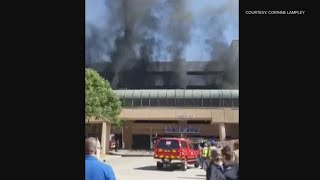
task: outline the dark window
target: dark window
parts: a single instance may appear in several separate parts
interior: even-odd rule
[[[185,106],[187,106],[192,107],[193,105],[193,99],[185,99]]]
[[[133,101],[133,106],[138,107],[136,106],[141,106],[141,99],[139,98],[134,98]]]
[[[187,142],[183,141],[181,141],[181,147],[183,148],[187,148]]]
[[[123,99],[120,99],[121,103],[121,106],[124,106],[125,102],[124,103],[125,99],[121,98]]]
[[[176,101],[176,106],[184,106],[184,99],[177,98]]]
[[[167,106],[171,107],[169,106],[175,106],[175,99],[167,99]]]
[[[232,98],[233,103],[233,107],[239,107],[239,99],[238,98],[234,98],[233,100]]]
[[[164,98],[160,99],[158,99],[159,103],[159,106],[167,106],[166,103],[166,99]]]
[[[158,106],[158,99],[156,98],[150,98],[150,106]]]
[[[162,139],[164,140],[159,140],[159,143],[158,143],[156,148],[169,149],[179,149],[179,142],[176,140],[168,140]]]
[[[213,108],[214,107],[220,107],[220,99],[218,98],[214,98],[212,99],[211,100]]]
[[[210,121],[187,121],[187,124],[210,124]]]
[[[194,106],[197,107],[202,107],[202,99],[198,98],[199,99],[194,99]]]
[[[132,106],[132,99],[125,99],[124,101],[124,105],[123,106],[127,107],[130,106],[128,107]]]
[[[204,99],[203,100],[203,106],[206,107],[211,107],[211,99],[206,99],[208,98]]]
[[[142,101],[142,106],[149,106],[149,98],[143,98]]]
[[[224,99],[223,100],[223,106],[226,107],[232,107],[232,99],[230,98],[226,98]]]

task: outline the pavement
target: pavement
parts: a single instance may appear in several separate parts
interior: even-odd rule
[[[113,155],[125,157],[153,157],[153,151],[151,150],[131,150],[121,149],[116,152],[113,150],[108,153],[109,155]]]
[[[178,168],[167,168],[159,171],[156,167],[156,160],[151,157],[125,157],[114,155],[108,155],[105,162],[113,168],[115,175],[118,180],[141,180],[145,179],[156,180],[187,180],[191,179],[196,180],[206,180],[206,172],[202,169],[196,168],[192,165],[189,165],[187,170],[183,171]]]

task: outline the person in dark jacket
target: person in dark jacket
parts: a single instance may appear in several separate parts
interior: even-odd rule
[[[230,147],[229,146],[225,146],[221,151],[218,149],[212,151],[212,160],[206,172],[208,172],[206,174],[207,180],[239,180],[239,166],[238,164],[233,162],[232,159],[232,151]]]
[[[98,160],[96,156],[97,150],[97,142],[96,138],[90,137],[85,140],[85,180],[116,180],[112,167]]]
[[[233,161],[233,152],[229,146],[225,146],[222,150],[223,159],[224,173],[226,180],[239,180],[239,164],[237,162]]]
[[[212,159],[210,163],[208,168],[206,170],[206,180],[226,180],[226,178],[224,174],[223,159],[222,153],[219,149],[215,149],[213,150],[212,151]]]

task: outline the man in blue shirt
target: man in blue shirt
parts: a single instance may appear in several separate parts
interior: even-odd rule
[[[116,180],[113,170],[110,166],[98,160],[96,156],[97,148],[97,142],[96,138],[90,137],[85,139],[85,154],[86,152],[85,159],[85,172],[86,180]]]

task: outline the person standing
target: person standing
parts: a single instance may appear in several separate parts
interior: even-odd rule
[[[212,160],[211,159],[212,155],[211,153],[212,151],[217,149],[217,142],[213,139],[211,140],[210,140],[209,144],[210,142],[209,149],[207,157],[208,155],[208,159]]]
[[[115,142],[115,152],[118,152],[119,146],[119,139],[116,139]]]
[[[218,149],[212,151],[212,159],[207,170],[206,171],[206,180],[239,180],[239,166],[238,164],[233,162],[232,159],[232,151],[230,147],[229,146],[225,146],[222,150],[222,151]]]
[[[207,159],[208,159],[208,155],[209,149],[206,142],[205,144],[204,142],[204,146],[201,150],[201,156],[200,161],[201,165],[201,169],[206,168],[205,164]]]
[[[230,147],[229,146],[225,146],[222,150],[223,160],[224,174],[226,178],[226,180],[239,180],[239,164],[237,162],[233,161],[233,153]]]
[[[115,175],[111,166],[104,163],[98,160],[96,156],[97,154],[97,139],[93,137],[89,137],[85,139],[85,180],[116,180]]]
[[[211,156],[212,156],[212,160],[211,160],[209,165],[207,169],[206,170],[206,180],[227,180],[224,174],[223,159],[222,153],[219,149],[215,149],[214,151],[213,149]]]
[[[233,161],[237,163],[239,163],[239,144],[237,141],[235,144],[234,142],[233,149]]]

